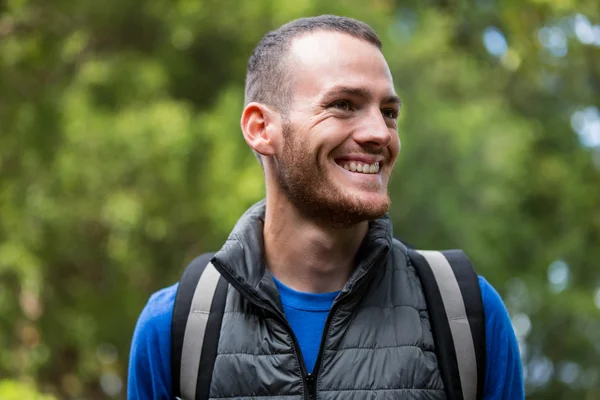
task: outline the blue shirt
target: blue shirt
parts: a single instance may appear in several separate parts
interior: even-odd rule
[[[132,339],[128,377],[128,399],[171,399],[170,342],[170,331],[172,314],[177,288],[177,284],[154,293],[139,317]],[[486,321],[486,375],[484,393],[484,400],[507,400],[524,399],[523,379],[518,345],[508,313],[498,293],[484,278],[480,276],[479,281],[481,289]],[[321,337],[327,313],[337,293],[315,294],[300,293],[277,283],[286,316],[298,340],[305,363],[309,371],[313,368],[320,345]]]
[[[284,285],[276,279],[274,279],[279,290],[282,306],[286,317],[297,339],[303,357],[307,372],[312,373],[318,354],[326,320],[332,305],[339,292],[321,293],[317,294],[300,292],[294,290]]]

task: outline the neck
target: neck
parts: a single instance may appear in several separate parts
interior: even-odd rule
[[[314,293],[321,293],[341,290],[349,279],[354,269],[356,254],[368,230],[368,225],[367,221],[348,227],[334,227],[308,219],[299,213],[297,209],[285,199],[267,196],[264,230],[264,240],[266,263],[273,276],[286,285],[298,291]]]

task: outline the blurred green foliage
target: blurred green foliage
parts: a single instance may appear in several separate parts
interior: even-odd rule
[[[218,249],[244,209],[263,196],[262,171],[241,136],[239,126],[246,61],[252,49],[264,33],[296,17],[329,13],[351,16],[368,22],[379,32],[403,105],[400,132],[403,148],[391,186],[395,233],[419,248],[465,248],[480,271],[504,296],[522,347],[529,399],[600,399],[600,147],[600,3],[593,0],[405,0],[288,1],[176,0],[75,1],[0,0],[0,375],[13,380],[0,382],[0,399],[36,398],[27,382],[36,381],[37,390],[66,399],[124,398],[129,345],[136,318],[152,292],[176,281],[186,262],[201,252]]]
[[[4,400],[21,400],[25,399],[32,400],[55,400],[55,396],[41,394],[37,392],[34,388],[24,383],[17,382],[6,380],[0,382],[0,398]]]

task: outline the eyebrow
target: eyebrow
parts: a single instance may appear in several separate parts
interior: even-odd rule
[[[373,96],[372,92],[365,88],[360,87],[340,86],[336,86],[327,92],[327,97],[330,97],[340,95],[348,95],[353,96],[360,97],[368,101],[372,100]],[[395,104],[399,106],[402,104],[401,100],[396,94],[387,96],[383,99],[382,103],[387,104]]]

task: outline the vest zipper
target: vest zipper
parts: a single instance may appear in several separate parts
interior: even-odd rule
[[[325,343],[333,317],[337,308],[342,302],[346,300],[348,296],[348,291],[344,296],[340,297],[337,301],[335,301],[327,317],[321,340],[320,346],[316,361],[313,369],[312,378],[315,382],[315,395],[314,399],[316,399],[316,381],[320,366]],[[366,272],[364,272],[355,280],[360,280],[373,270],[371,269],[375,263],[378,262],[385,250],[381,250],[369,265]],[[356,287],[358,288],[363,285],[364,280]]]
[[[317,379],[325,343],[331,323],[335,311],[340,304],[347,299],[349,293],[347,293],[334,302],[326,320],[316,361],[312,373],[307,373],[306,368],[298,341],[288,321],[281,313],[277,312],[269,307],[253,295],[230,275],[219,261],[215,260],[213,264],[218,271],[227,279],[232,286],[241,293],[254,305],[273,315],[281,323],[287,328],[293,340],[295,354],[299,362],[303,378],[304,388],[304,396],[305,400],[316,400],[317,396]],[[364,272],[355,280],[359,280],[366,276],[368,272],[372,271],[373,265],[378,262],[385,250],[381,250],[369,265],[366,272]],[[357,287],[362,285],[363,281]]]
[[[227,281],[249,301],[257,307],[272,315],[276,319],[285,326],[292,338],[295,355],[299,362],[304,386],[304,396],[305,400],[312,400],[316,399],[316,393],[315,380],[312,374],[307,373],[306,367],[304,361],[298,341],[287,319],[280,313],[274,310],[248,291],[245,287],[232,277],[218,260],[213,261],[214,267],[225,277]]]
[[[308,373],[305,378],[306,391],[305,394],[305,400],[316,400],[316,378],[312,373]]]

